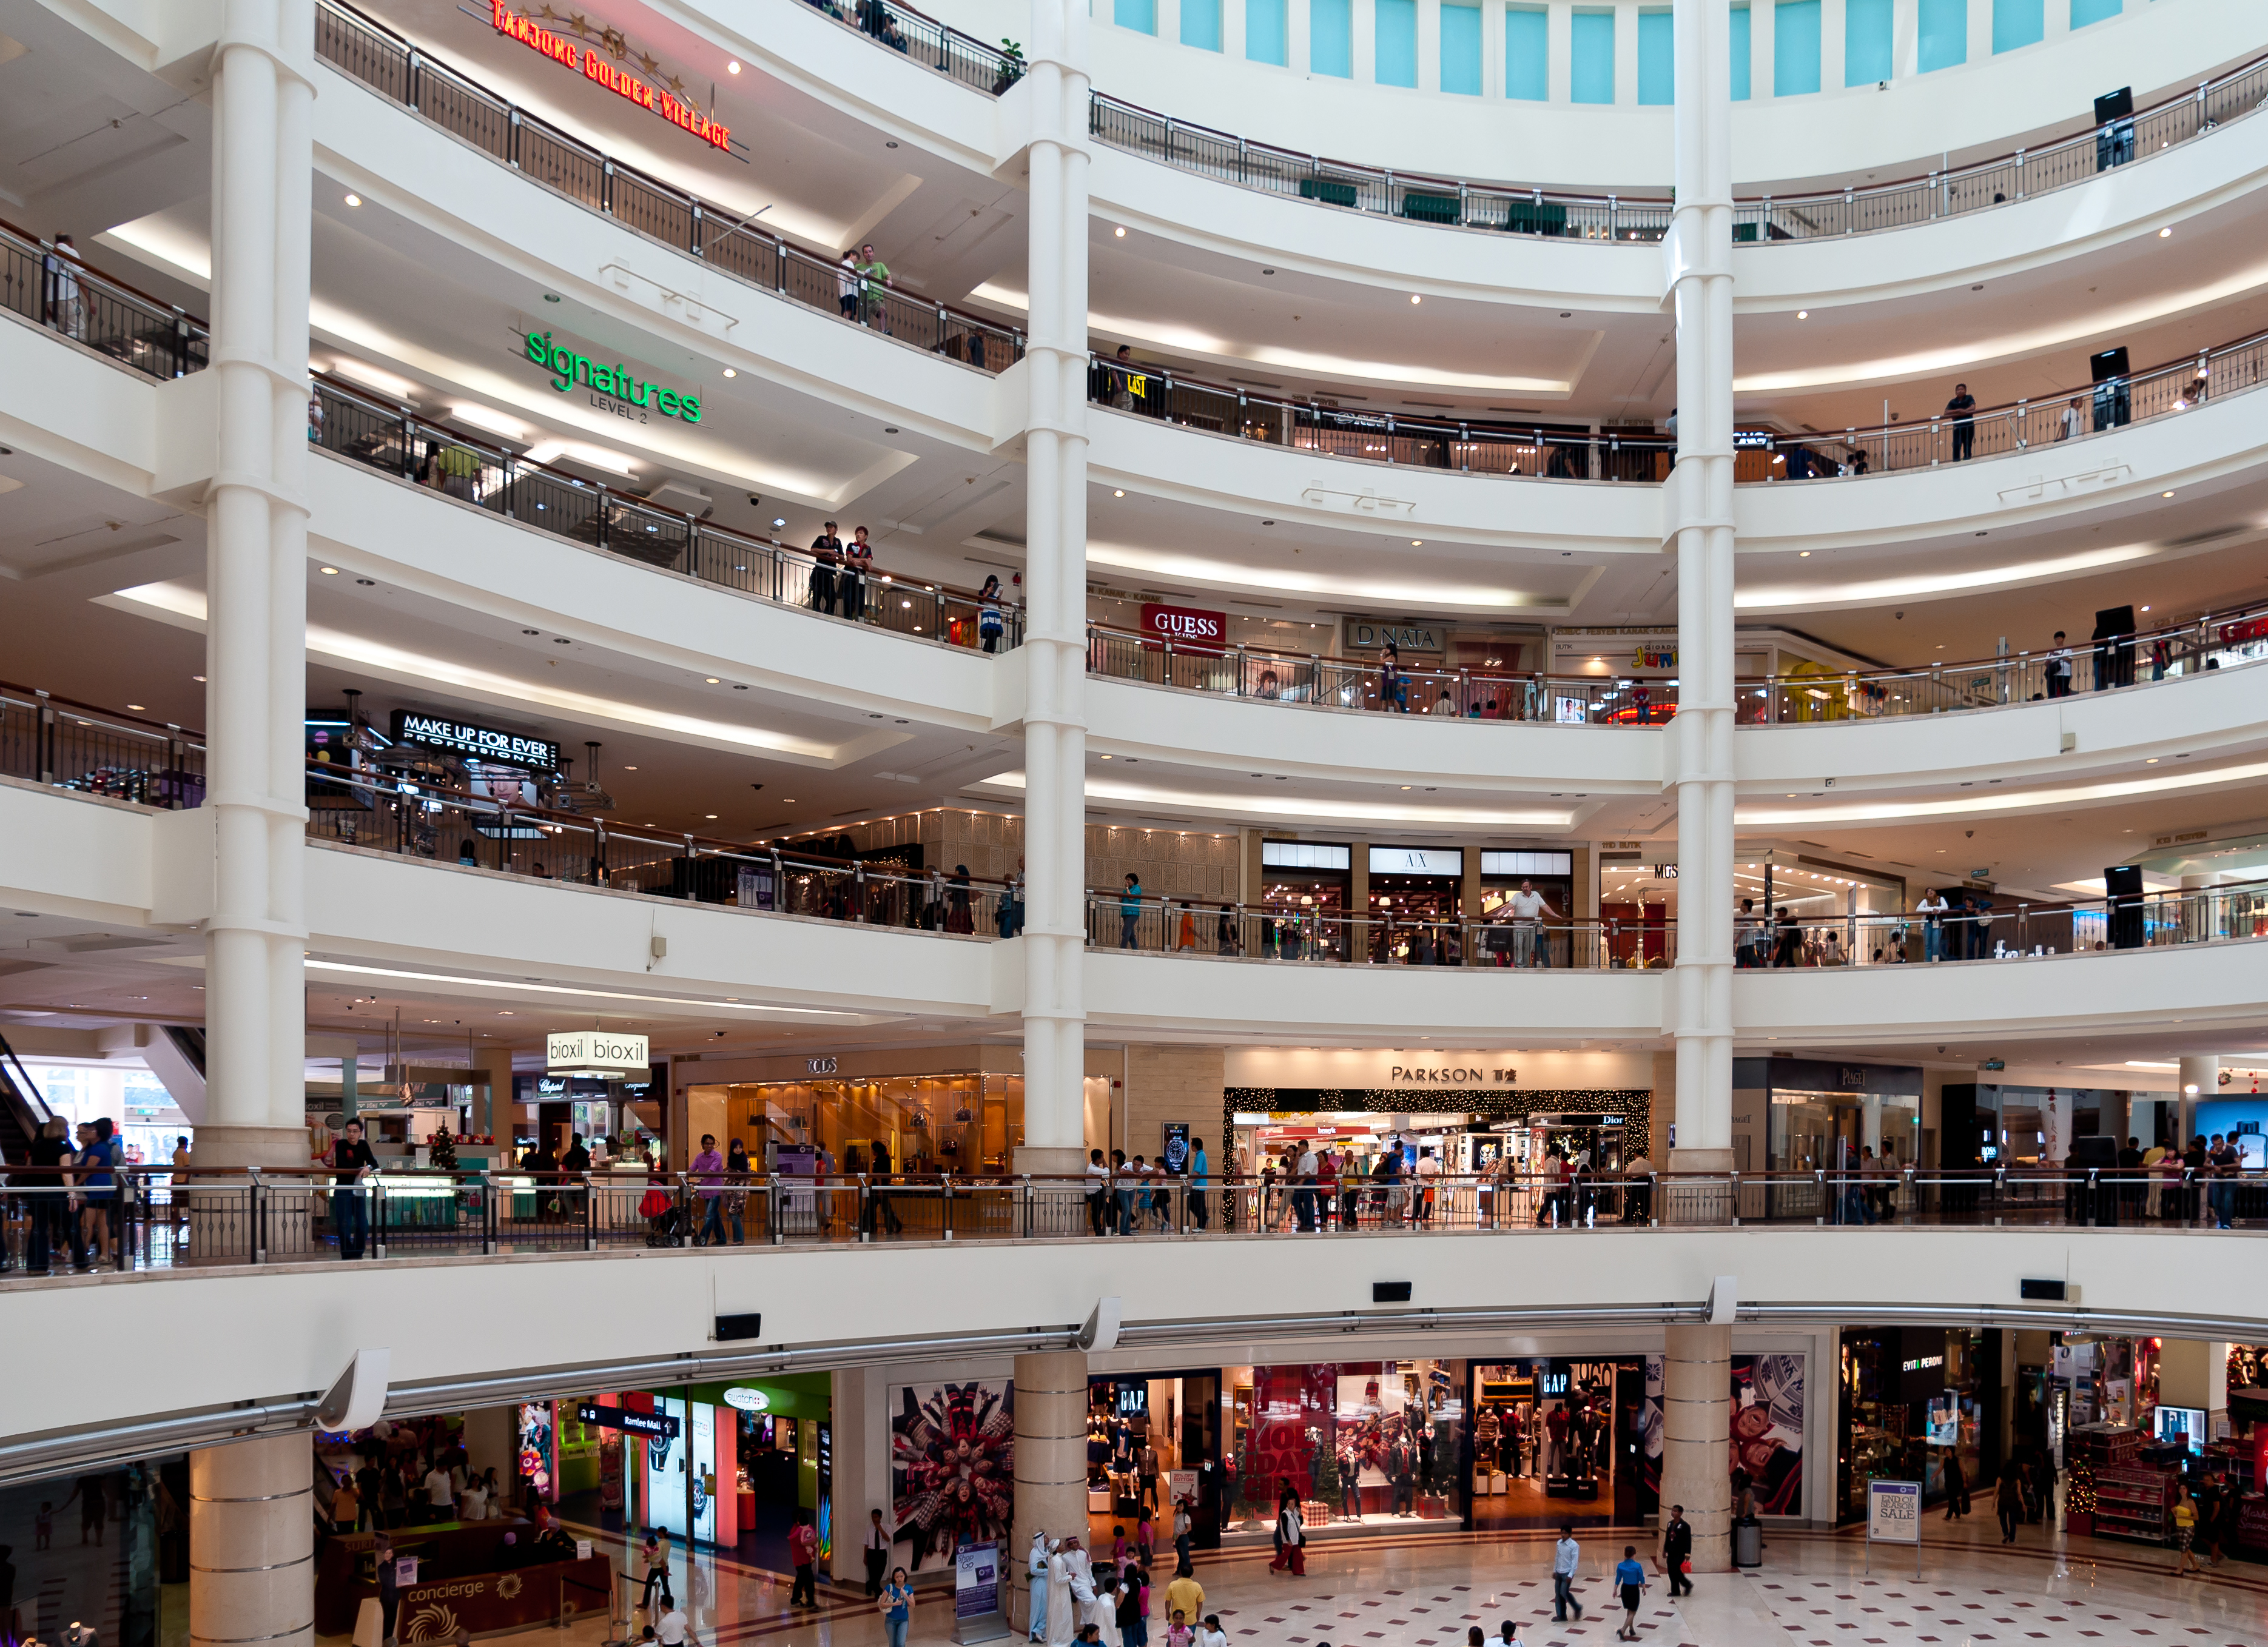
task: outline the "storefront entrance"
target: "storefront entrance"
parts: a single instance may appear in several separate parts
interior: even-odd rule
[[[1629,1522],[1652,1511],[1658,1491],[1658,1464],[1650,1478],[1646,1456],[1647,1367],[1644,1357],[1611,1360],[1559,1358],[1472,1364],[1471,1523],[1476,1528],[1550,1526],[1571,1518],[1580,1523]]]
[[[1217,1368],[1193,1371],[1090,1379],[1087,1443],[1089,1548],[1098,1560],[1106,1559],[1121,1533],[1130,1547],[1139,1546],[1139,1526],[1145,1511],[1151,1519],[1153,1562],[1171,1562],[1174,1507],[1184,1504],[1191,1513],[1194,1548],[1215,1548],[1219,1542],[1220,1374]]]

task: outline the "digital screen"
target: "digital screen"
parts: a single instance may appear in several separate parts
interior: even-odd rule
[[[2161,1405],[2154,1410],[2154,1436],[2159,1442],[2181,1445],[2193,1452],[2201,1451],[2208,1441],[2205,1409]]]

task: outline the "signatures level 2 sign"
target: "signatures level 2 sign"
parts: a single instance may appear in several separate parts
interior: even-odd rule
[[[491,0],[491,20],[496,30],[675,125],[721,150],[730,150],[730,129],[666,90],[660,89],[609,61],[610,55],[630,58],[629,46],[616,29],[603,29],[599,46],[580,47],[573,37],[544,26],[531,16],[514,12],[501,0]],[[660,65],[648,54],[637,59],[648,75]],[[587,28],[579,17],[573,21]]]

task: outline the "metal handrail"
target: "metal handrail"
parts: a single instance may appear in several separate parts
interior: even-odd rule
[[[1403,965],[1550,970],[1660,970],[1671,966],[1676,951],[1675,917],[1516,919],[1506,912],[1483,916],[1410,916],[1386,908],[1358,914],[1275,901],[1250,904],[1094,888],[1086,893],[1086,946],[1092,949],[1317,965]]]
[[[845,565],[821,566],[814,555],[655,505],[645,498],[521,456],[496,438],[434,420],[356,390],[329,374],[320,374],[315,393],[324,416],[309,436],[317,449],[431,488],[493,513],[639,562],[780,604],[821,610],[907,636],[973,650],[1007,651],[1022,643],[1024,614],[1016,602],[871,568],[862,577]],[[991,636],[984,634],[988,616],[1000,626]]]
[[[2034,960],[2062,955],[2268,938],[2268,878],[2199,888],[2175,888],[2062,901],[1974,893],[1945,910],[1775,916],[1763,910],[1739,918],[1735,964],[1745,968],[1899,965],[1915,962]]]
[[[1648,430],[1609,430],[1597,435],[1543,423],[1448,418],[1345,409],[1319,395],[1301,401],[1213,382],[1139,363],[1089,353],[1088,397],[1092,404],[1224,436],[1337,458],[1496,475],[1583,481],[1657,482],[1667,478],[1675,456],[1675,441]]]
[[[750,286],[880,332],[909,345],[997,374],[1022,357],[1022,332],[940,302],[921,299],[858,279],[842,263],[749,224],[743,215],[681,190],[588,145],[432,56],[341,0],[318,0],[315,52],[323,62],[537,183]],[[892,0],[856,0],[857,4],[895,11]]]
[[[1624,244],[1658,241],[1666,234],[1675,200],[1662,192],[1572,192],[1506,182],[1441,178],[1323,158],[1229,134],[1096,92],[1091,94],[1090,133],[1114,147],[1225,182],[1324,205],[1457,228]],[[2262,56],[2132,116],[2035,147],[1881,184],[1741,196],[1734,203],[1734,241],[1766,245],[1883,231],[1984,210],[2076,184],[2113,167],[2165,151],[2255,112],[2268,97],[2268,56]]]
[[[210,361],[210,333],[204,322],[128,284],[4,220],[0,220],[0,307],[95,349],[120,365],[153,378],[170,380],[202,369]]]
[[[2142,371],[2000,406],[1938,413],[1921,420],[1797,435],[1777,434],[1736,456],[1736,482],[1850,478],[1906,471],[1990,456],[2066,445],[2076,455],[2076,442],[2128,425],[2182,414],[2268,382],[2268,332],[2261,332]]]
[[[1594,1170],[1581,1153],[1484,1172],[1340,1175],[1336,1164],[1303,1173],[1297,1143],[1271,1156],[1263,1135],[1256,1160],[1235,1158],[1204,1179],[1118,1165],[1103,1178],[1021,1173],[988,1164],[965,1173],[940,1160],[887,1173],[676,1170],[628,1158],[576,1173],[512,1162],[451,1169],[388,1165],[347,1183],[320,1161],[287,1169],[120,1167],[114,1195],[18,1166],[1,1191],[30,1242],[16,1257],[91,1267],[79,1204],[107,1206],[111,1243],[105,1262],[119,1270],[255,1265],[647,1246],[862,1245],[924,1241],[1000,1243],[1111,1236],[1251,1239],[1278,1233],[1553,1236],[1609,1226],[1874,1225],[2109,1227],[2154,1220],[2178,1228],[2268,1230],[2268,1173],[2191,1165],[2176,1153],[2157,1166],[2082,1168],[2016,1161],[1923,1169],[1892,1154],[1740,1172]]]

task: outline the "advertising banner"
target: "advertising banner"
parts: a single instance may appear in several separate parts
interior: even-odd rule
[[[1005,1638],[1008,1633],[1005,1621],[1000,1611],[999,1547],[996,1542],[985,1541],[961,1546],[955,1555],[955,1619],[952,1640],[965,1644]]]
[[[1918,1544],[1922,1488],[1919,1482],[1874,1480],[1867,1483],[1869,1541]]]

